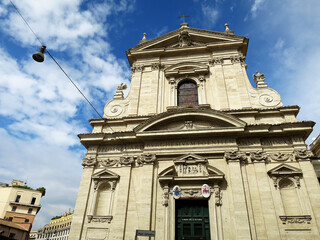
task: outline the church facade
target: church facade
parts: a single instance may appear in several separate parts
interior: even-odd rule
[[[92,133],[79,134],[80,141],[87,149],[86,157],[82,160],[83,171],[69,237],[73,240],[84,239],[134,240],[137,229],[155,231],[155,240],[233,239],[319,239],[320,221],[320,190],[318,181],[310,160],[311,154],[304,142],[312,130],[314,122],[296,120],[299,106],[283,106],[280,95],[268,86],[264,75],[258,72],[253,76],[256,86],[252,86],[247,76],[245,60],[249,39],[235,35],[226,24],[225,33],[191,28],[184,22],[179,29],[150,40],[144,36],[138,45],[128,50],[127,55],[132,71],[130,90],[125,99],[123,92],[127,85],[120,84],[113,99],[105,105],[103,119],[91,119]]]

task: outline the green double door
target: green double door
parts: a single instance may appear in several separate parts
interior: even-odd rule
[[[210,225],[209,221],[208,200],[176,200],[176,240],[210,240]]]

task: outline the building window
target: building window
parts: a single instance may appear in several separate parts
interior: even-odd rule
[[[17,195],[15,201],[16,202],[18,203],[20,201],[21,195]]]
[[[197,85],[194,81],[190,80],[186,80],[178,84],[178,106],[184,107],[188,107],[198,105],[198,94]]]
[[[13,239],[15,237],[15,233],[10,233],[9,238],[9,239]]]
[[[9,217],[8,220],[8,221],[12,221],[13,219],[13,217]]]
[[[25,219],[25,223],[28,223],[29,221],[29,219]]]
[[[31,208],[29,208],[28,211],[29,214],[31,214],[33,209]]]
[[[34,205],[36,200],[36,198],[34,196],[31,201],[31,204]]]
[[[17,208],[17,206],[13,206],[12,209],[13,212],[15,212]]]

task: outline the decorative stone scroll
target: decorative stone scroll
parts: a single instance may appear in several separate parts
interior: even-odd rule
[[[247,157],[245,153],[243,152],[241,152],[237,150],[233,150],[231,151],[225,152],[225,155],[224,155],[228,163],[230,162],[228,161],[236,161],[245,162],[247,159]]]
[[[223,58],[219,57],[214,57],[216,58],[212,58],[210,61],[210,64],[213,65],[222,65],[223,63]]]
[[[141,165],[146,164],[153,164],[156,160],[156,156],[155,154],[145,153],[147,154],[142,154],[141,156],[137,158],[137,164],[141,166]]]
[[[262,162],[262,161],[267,162],[268,158],[267,154],[265,152],[258,150],[254,152],[252,152],[250,153],[250,157],[253,162],[255,161]]]
[[[135,72],[142,72],[144,70],[145,66],[143,65],[135,65],[131,67],[131,71],[134,73]]]
[[[119,158],[121,159],[120,160],[119,163],[124,166],[130,166],[134,163],[135,159],[135,157],[131,156],[123,156]]]
[[[283,162],[288,160],[290,156],[290,154],[287,154],[279,152],[277,153],[271,154],[269,155],[271,158],[273,160],[281,162],[281,161]]]
[[[299,215],[295,216],[279,216],[279,217],[281,220],[283,224],[310,224],[312,219],[311,215]]]
[[[244,64],[245,62],[245,57],[237,56],[232,56],[230,57],[231,61],[232,64],[239,63]]]
[[[299,150],[295,150],[294,152],[296,160],[300,161],[309,160],[311,159],[309,158],[313,156],[313,155],[311,151],[306,149],[297,149]]]
[[[221,206],[222,204],[222,193],[220,189],[221,188],[217,188],[217,190],[216,188],[214,192],[215,198],[215,203],[217,206]]]
[[[151,70],[157,70],[165,68],[164,67],[164,65],[159,63],[155,63],[151,64]]]
[[[162,205],[167,206],[168,206],[169,194],[169,189],[168,185],[167,185],[163,187],[163,191],[162,198],[163,196]]]
[[[99,162],[100,164],[100,166],[105,167],[110,167],[116,165],[119,161],[117,159],[113,159],[107,158],[109,159],[103,159]]]
[[[82,166],[85,167],[94,167],[96,165],[97,161],[96,157],[93,157],[89,156],[85,158],[83,158],[82,162]]]

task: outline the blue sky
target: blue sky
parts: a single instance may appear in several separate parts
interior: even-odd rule
[[[257,69],[266,75],[266,83],[281,94],[284,105],[298,105],[302,108],[297,119],[319,121],[320,84],[318,71],[320,64],[320,0],[284,0],[280,1],[264,0],[188,0],[153,1],[141,0],[100,1],[60,0],[13,0],[22,14],[47,48],[86,95],[102,116],[104,106],[112,97],[118,84],[124,83],[130,84],[130,68],[124,51],[138,44],[146,31],[148,40],[179,28],[181,21],[177,17],[185,13],[190,27],[224,32],[224,24],[227,23],[236,34],[250,38],[246,62],[248,66],[247,72],[250,80]],[[48,223],[51,217],[61,214],[74,206],[82,170],[81,162],[86,150],[80,145],[77,134],[92,131],[88,119],[98,117],[47,54],[44,63],[40,64],[33,61],[30,55],[39,50],[40,45],[11,5],[8,0],[3,0],[0,4],[0,182],[9,182],[13,179],[26,180],[30,186],[36,188],[42,186],[47,187],[47,194],[42,200],[42,208],[35,220],[33,229],[37,229]],[[320,132],[320,128],[317,124],[314,131],[307,141],[309,144]]]

